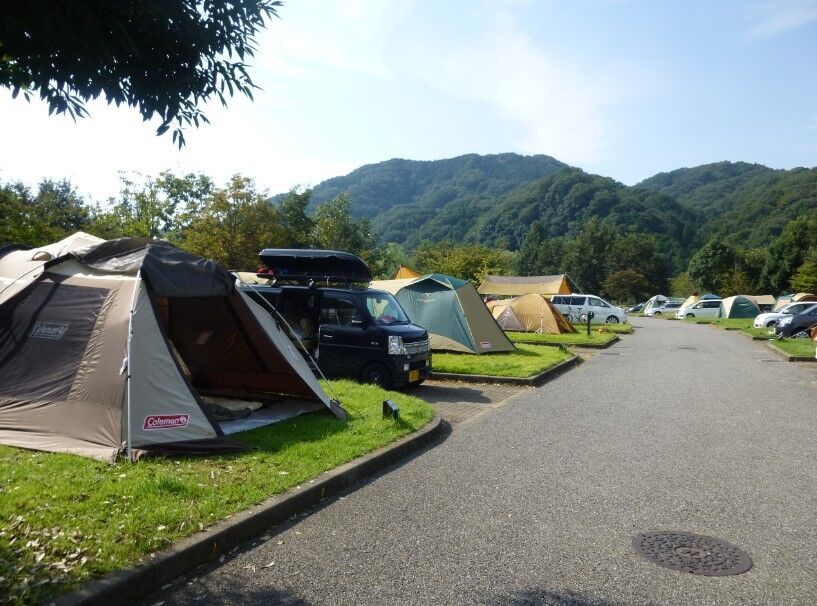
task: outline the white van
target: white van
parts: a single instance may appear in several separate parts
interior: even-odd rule
[[[551,300],[552,304],[572,323],[585,321],[589,312],[594,314],[592,322],[613,324],[618,323],[627,323],[627,314],[625,310],[614,306],[603,299],[592,295],[572,294],[568,295],[554,295]]]
[[[679,308],[676,314],[676,318],[680,319],[689,318],[702,318],[717,317],[721,303],[721,299],[706,299],[698,301],[687,306]]]

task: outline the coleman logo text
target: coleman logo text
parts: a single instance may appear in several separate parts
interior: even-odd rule
[[[39,322],[36,322],[29,332],[29,337],[33,338],[54,340],[58,340],[62,338],[69,328],[69,324],[65,323]]]
[[[176,414],[174,415],[150,415],[145,418],[143,428],[145,430],[154,430],[176,428],[182,428],[187,426],[189,419],[189,414]]]

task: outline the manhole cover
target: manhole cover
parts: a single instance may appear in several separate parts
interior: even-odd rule
[[[749,571],[753,564],[750,556],[737,547],[723,540],[714,537],[678,532],[652,532],[637,534],[633,540],[633,547],[639,555],[660,566],[673,570],[706,576],[723,576],[740,574]]]

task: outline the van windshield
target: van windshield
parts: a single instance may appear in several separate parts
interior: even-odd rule
[[[367,309],[375,323],[382,325],[408,324],[409,320],[399,304],[390,293],[369,293],[364,295],[365,304]]]

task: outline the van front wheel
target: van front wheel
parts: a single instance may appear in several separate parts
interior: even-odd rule
[[[375,363],[366,367],[362,373],[361,380],[364,383],[369,383],[374,384],[382,388],[387,389],[392,386],[392,379],[390,371],[385,365]]]
[[[616,316],[609,316],[606,320],[607,325],[608,324],[618,324],[620,319]]]

